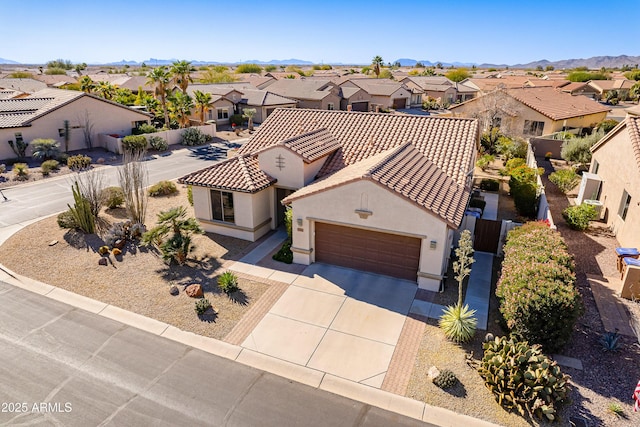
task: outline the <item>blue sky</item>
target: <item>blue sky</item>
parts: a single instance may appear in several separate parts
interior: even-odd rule
[[[0,0],[0,15],[4,18],[0,30],[0,57],[25,63],[42,63],[59,57],[73,62],[104,63],[125,60],[141,61],[149,58],[197,60],[227,62],[296,58],[321,63],[369,63],[374,55],[380,55],[387,62],[402,58],[447,62],[505,63],[510,65],[544,59],[555,60],[606,55],[640,55],[640,26],[630,20],[640,14],[640,1],[622,2],[611,9],[600,1],[537,0],[434,1],[428,0],[355,0],[239,1],[195,0],[167,1],[112,0],[105,2],[66,0]]]

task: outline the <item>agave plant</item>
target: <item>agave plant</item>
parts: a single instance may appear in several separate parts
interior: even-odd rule
[[[613,332],[605,332],[601,337],[599,341],[604,351],[608,351],[615,352],[619,350],[621,346],[620,335],[617,329]]]
[[[460,343],[469,341],[475,334],[477,324],[477,320],[475,317],[476,310],[470,309],[468,305],[461,306],[457,304],[452,306],[448,306],[445,310],[439,321],[440,328],[444,330],[445,336],[453,341]]]

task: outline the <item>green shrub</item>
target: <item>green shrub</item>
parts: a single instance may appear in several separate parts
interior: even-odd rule
[[[87,199],[83,197],[80,191],[78,182],[76,181],[72,189],[74,200],[74,206],[72,207],[68,205],[70,211],[74,217],[77,227],[85,233],[92,234],[95,232],[95,218],[91,210],[91,204]]]
[[[6,165],[4,164],[0,164],[0,174],[5,173],[6,171]]]
[[[620,123],[617,120],[613,119],[606,119],[601,122],[596,126],[599,131],[603,131],[605,135],[606,134],[616,126]]]
[[[478,167],[483,171],[484,171],[488,168],[489,164],[493,162],[496,158],[492,155],[490,154],[484,154],[481,158],[477,160],[476,165]]]
[[[117,208],[122,205],[125,201],[124,193],[122,188],[117,186],[112,186],[104,189],[101,193],[101,197],[104,203],[108,209],[113,209]]]
[[[181,134],[182,138],[181,144],[188,146],[195,146],[204,144],[212,139],[211,136],[207,135],[200,131],[200,129],[193,127],[184,130]]]
[[[52,139],[46,139],[38,138],[31,141],[31,145],[33,150],[32,155],[33,159],[53,159],[59,154],[60,148],[59,149],[60,144],[56,140]]]
[[[483,344],[484,352],[483,358],[479,368],[479,374],[484,379],[486,387],[493,393],[499,404],[508,410],[515,410],[523,416],[528,414],[537,418],[552,421],[556,418],[557,406],[565,402],[568,396],[568,376],[562,373],[559,366],[542,353],[540,346],[536,345],[531,346],[525,341],[520,341],[505,337],[497,337],[493,340]]]
[[[285,241],[282,246],[272,257],[274,260],[282,262],[290,265],[293,261],[293,254],[291,250],[291,241]]]
[[[59,163],[64,164],[66,165],[68,161],[69,155],[66,153],[59,153],[57,157],[57,161],[58,159]]]
[[[510,331],[523,339],[543,346],[546,351],[553,352],[562,348],[569,339],[576,321],[583,309],[579,293],[575,287],[574,263],[560,234],[541,222],[530,222],[509,232],[504,247],[504,256],[500,278],[497,285],[496,294],[499,300],[499,309]]]
[[[549,176],[549,180],[553,183],[564,193],[566,193],[575,188],[580,180],[580,176],[576,174],[573,170],[569,169],[564,169],[551,173]]]
[[[456,304],[452,306],[447,307],[439,320],[439,325],[448,339],[460,343],[469,341],[474,335],[476,330],[477,320],[475,317],[476,310],[469,309],[468,305],[461,306]]]
[[[73,214],[70,210],[68,210],[61,213],[57,215],[57,223],[60,228],[65,229],[74,229],[78,227],[77,223]]]
[[[515,158],[507,161],[505,168],[500,172],[511,177],[509,182],[510,192],[514,200],[515,207],[520,215],[531,218],[535,217],[537,209],[537,202],[538,192],[537,177],[541,171],[537,170],[526,165],[524,159],[519,158]]]
[[[239,290],[238,279],[234,273],[230,271],[226,271],[219,276],[217,281],[219,289],[228,295]]]
[[[234,125],[239,126],[243,125],[247,120],[248,119],[245,119],[244,115],[240,114],[235,114],[230,117],[230,123]]]
[[[147,140],[145,136],[141,135],[127,135],[122,140],[122,149],[127,152],[132,153],[140,153],[146,150],[147,144]]]
[[[198,299],[195,303],[195,310],[198,315],[203,315],[208,309],[212,307],[211,303],[205,298],[201,298],[203,299]]]
[[[499,181],[494,179],[483,179],[480,184],[480,189],[484,191],[489,191],[494,192],[499,190],[499,185],[500,187]]]
[[[584,203],[580,205],[567,207],[562,213],[562,215],[569,227],[575,230],[583,231],[587,229],[589,225],[589,221],[595,220],[598,216],[596,208],[592,205]]]
[[[24,180],[28,179],[29,175],[29,168],[27,164],[25,163],[15,163],[13,166],[13,170],[14,176],[16,180]]]
[[[156,197],[171,195],[177,193],[177,188],[175,184],[171,181],[162,180],[164,181],[160,181],[149,188],[148,192],[149,196]]]
[[[164,138],[157,136],[151,136],[149,139],[149,144],[152,149],[158,151],[165,151],[167,150],[169,146],[167,142]]]
[[[193,196],[193,190],[192,185],[188,185],[187,188],[187,198],[190,205],[192,206],[194,205]]]
[[[50,174],[52,172],[50,171],[55,171],[59,169],[59,162],[56,160],[50,159],[52,160],[47,160],[42,163],[41,166],[41,170],[42,174],[46,176]]]
[[[444,369],[431,381],[440,388],[445,390],[455,386],[458,381],[457,377],[452,371],[448,369]]]
[[[591,162],[591,147],[604,136],[604,132],[601,128],[597,131],[593,131],[591,135],[579,138],[574,138],[564,141],[561,150],[561,157],[565,160],[573,163],[586,164]]]
[[[235,71],[237,73],[250,73],[259,74],[262,72],[262,68],[259,65],[255,64],[239,64]]]
[[[67,164],[68,168],[74,171],[79,171],[90,168],[91,163],[91,159],[89,156],[79,155],[74,155],[67,158]]]
[[[158,132],[158,129],[154,126],[150,124],[146,123],[144,123],[135,128],[134,129],[134,134],[136,135],[152,133]]]
[[[472,198],[469,203],[469,207],[474,208],[480,208],[483,212],[486,206],[486,201],[480,199],[474,198]]]

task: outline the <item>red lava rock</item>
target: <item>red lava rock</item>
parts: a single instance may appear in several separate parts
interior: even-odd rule
[[[193,284],[186,287],[185,292],[189,297],[196,298],[203,297],[203,293],[202,286],[198,284]]]

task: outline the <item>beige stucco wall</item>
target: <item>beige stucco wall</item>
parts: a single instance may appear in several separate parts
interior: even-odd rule
[[[593,152],[592,163],[592,169],[595,161],[599,164],[597,175],[601,177],[603,181],[600,199],[603,205],[607,225],[611,227],[614,232],[619,243],[624,247],[633,247],[640,248],[640,169],[633,151],[627,129],[622,129],[608,141]],[[624,189],[631,195],[631,201],[626,218],[623,220],[618,214]]]
[[[121,135],[130,135],[135,121],[148,121],[149,117],[136,111],[114,105],[88,96],[84,96],[51,112],[32,122],[31,127],[0,129],[0,159],[12,158],[16,156],[8,145],[7,140],[15,140],[15,132],[21,132],[25,142],[30,142],[34,139],[39,138],[54,139],[60,143],[61,150],[64,151],[64,138],[59,135],[58,129],[64,129],[64,120],[69,120],[70,135],[69,144],[69,151],[86,148],[83,130],[85,124],[84,115],[88,112],[90,121],[93,125],[92,139],[94,148],[100,145],[98,135],[102,133],[113,133]],[[29,147],[26,154],[30,155],[32,151]]]
[[[400,88],[388,96],[376,95],[371,95],[371,104],[381,105],[383,109],[388,109],[393,107],[393,99],[400,98],[405,98],[407,99],[405,108],[409,108],[410,101],[411,97],[411,93],[408,89]]]
[[[255,194],[233,192],[235,223],[231,224],[213,220],[211,206],[211,188],[193,186],[194,213],[200,224],[205,231],[234,237],[250,241],[254,241],[269,231],[272,227],[270,202],[273,198],[273,188],[268,188]]]
[[[259,167],[263,171],[278,181],[278,187],[294,189],[299,189],[305,185],[304,163],[301,157],[286,148],[279,146],[274,146],[258,154]],[[278,168],[277,159],[278,156],[282,156],[282,168]]]
[[[293,232],[294,262],[301,264],[309,264],[315,261],[314,246],[314,231],[315,221],[321,221],[343,225],[365,228],[377,231],[408,235],[422,239],[422,245],[419,270],[417,281],[421,288],[437,290],[445,267],[444,261],[449,243],[449,231],[447,225],[438,218],[379,185],[369,181],[357,181],[296,200],[292,202],[294,227]],[[371,211],[372,215],[362,218],[355,212],[359,209]],[[430,249],[431,240],[436,241],[436,249]],[[296,226],[297,218],[302,218],[302,226]]]

